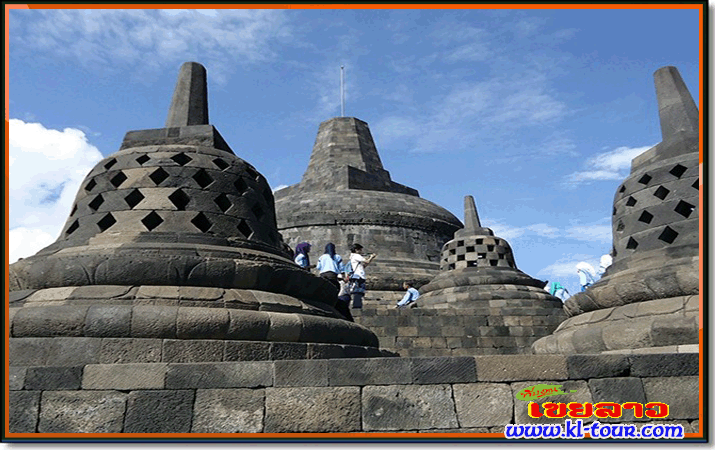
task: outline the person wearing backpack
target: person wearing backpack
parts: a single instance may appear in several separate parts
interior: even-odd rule
[[[356,243],[352,246],[351,251],[349,268],[351,273],[350,278],[350,288],[353,304],[352,309],[358,309],[362,308],[362,300],[365,295],[365,284],[366,278],[365,271],[365,267],[371,263],[377,255],[375,254],[371,254],[366,258],[362,256],[363,250],[362,245]]]
[[[342,259],[340,255],[336,254],[334,243],[328,243],[325,248],[325,253],[321,255],[316,266],[320,276],[326,279],[337,288],[339,289],[338,274],[341,273]]]

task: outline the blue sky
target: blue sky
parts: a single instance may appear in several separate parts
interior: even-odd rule
[[[369,124],[383,163],[395,181],[417,189],[422,197],[441,205],[462,219],[463,195],[474,195],[482,222],[511,243],[519,269],[537,278],[557,280],[576,291],[575,263],[584,260],[594,263],[611,248],[611,208],[616,187],[629,174],[631,158],[661,141],[652,72],[665,65],[676,65],[699,105],[699,26],[697,10],[208,10],[13,10],[10,14],[9,71],[10,165],[10,260],[31,255],[57,238],[82,179],[98,160],[118,150],[125,131],[163,127],[180,64],[193,59],[208,69],[210,122],[217,127],[237,155],[253,164],[275,188],[297,183],[306,169],[319,123],[340,114],[339,77],[341,64],[346,70],[346,115],[360,118]]]

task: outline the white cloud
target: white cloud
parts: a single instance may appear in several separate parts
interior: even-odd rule
[[[86,175],[102,157],[98,149],[89,143],[84,132],[78,129],[68,128],[61,131],[48,129],[38,123],[29,123],[16,119],[10,119],[9,148],[10,167],[9,194],[10,262],[15,262],[18,258],[29,256],[53,242],[58,236],[68,216],[76,194],[82,181]]]
[[[167,66],[179,64],[184,61],[199,59],[210,68],[209,77],[223,84],[236,65],[243,65],[275,59],[274,43],[290,42],[291,30],[288,26],[285,12],[280,10],[240,9],[221,10],[219,14],[212,10],[144,10],[134,9],[124,10],[108,9],[66,10],[54,9],[50,10],[12,10],[11,20],[14,24],[11,38],[13,51],[20,52],[34,49],[49,57],[69,59],[89,68],[101,67],[105,69],[113,67],[132,68],[138,79]]]
[[[583,241],[598,242],[609,244],[612,242],[612,229],[611,225],[599,224],[593,225],[572,226],[566,229],[566,237],[569,238]]]
[[[515,226],[504,224],[501,220],[486,219],[482,220],[483,226],[490,228],[498,236],[509,241],[520,238],[523,236],[537,236],[552,239],[570,239],[582,241],[611,244],[612,240],[610,224],[605,224],[601,222],[607,222],[611,219],[606,218],[594,224],[578,225],[574,225],[564,228],[560,228],[544,223],[539,223],[522,226]]]
[[[626,177],[630,169],[632,159],[649,149],[654,145],[633,148],[624,146],[619,147],[614,150],[598,154],[590,158],[585,162],[583,171],[573,172],[566,177],[564,184],[572,187],[584,183],[602,180],[620,180]]]
[[[580,291],[580,287],[579,278],[576,269],[577,262],[585,261],[595,268],[599,268],[600,256],[594,257],[593,255],[579,254],[573,254],[562,258],[538,271],[535,277],[545,280],[557,281],[566,287],[570,294],[572,295]]]

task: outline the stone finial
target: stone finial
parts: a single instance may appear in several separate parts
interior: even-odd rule
[[[481,228],[481,225],[473,196],[467,195],[464,199],[464,204],[465,230],[475,231]]]
[[[660,121],[663,141],[680,131],[686,131],[699,132],[699,112],[677,68],[670,65],[657,70],[654,75],[659,111]]]
[[[209,125],[208,114],[207,85],[206,78],[206,68],[197,62],[185,62],[180,69],[179,74],[165,126],[167,128],[188,126],[191,125]]]

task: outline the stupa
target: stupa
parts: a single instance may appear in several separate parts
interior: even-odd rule
[[[679,346],[697,344],[699,323],[699,115],[698,110],[677,69],[669,66],[657,70],[654,75],[663,141],[632,160],[630,176],[617,188],[612,215],[613,245],[612,252],[613,262],[602,278],[585,291],[569,298],[565,304],[565,311],[572,317],[562,323],[554,334],[535,343],[534,350],[539,353],[590,353],[635,351],[657,347],[662,351],[678,351]]]
[[[206,71],[199,63],[182,64],[165,128],[127,132],[119,151],[99,162],[82,183],[68,219],[57,241],[34,255],[9,266],[11,319],[10,363],[14,365],[56,365],[89,363],[230,361],[262,359],[292,359],[380,355],[376,336],[368,329],[347,321],[334,309],[336,290],[330,283],[297,267],[283,252],[281,238],[277,230],[272,191],[265,179],[252,165],[237,157],[208,119]]]
[[[566,317],[563,311],[561,300],[547,293],[543,288],[544,283],[529,276],[517,268],[511,247],[507,241],[494,235],[492,230],[481,225],[473,196],[466,196],[464,201],[465,227],[456,232],[453,239],[444,245],[440,261],[441,271],[431,282],[420,289],[421,295],[418,301],[420,309],[458,309],[484,324],[478,328],[477,338],[481,348],[497,349],[500,353],[531,353],[531,344],[539,338],[550,334]],[[479,347],[474,353],[479,354]]]
[[[310,242],[315,252],[321,252],[328,242],[335,243],[339,253],[346,254],[353,243],[360,243],[366,251],[379,254],[368,269],[368,299],[379,291],[400,291],[403,280],[413,280],[418,286],[426,283],[439,271],[439,253],[441,246],[463,225],[453,214],[441,207],[420,197],[417,190],[392,181],[390,173],[384,169],[367,123],[353,117],[336,117],[320,124],[308,167],[300,183],[275,192],[278,228],[286,242],[293,246],[302,241]]]

